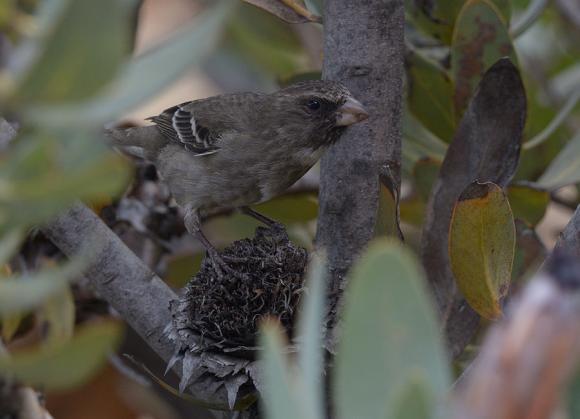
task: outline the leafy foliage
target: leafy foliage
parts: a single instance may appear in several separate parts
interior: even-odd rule
[[[47,389],[67,389],[80,385],[99,369],[119,340],[122,327],[118,324],[89,324],[74,334],[75,307],[69,283],[79,278],[83,265],[82,257],[60,266],[12,274],[9,268],[12,256],[19,250],[26,230],[45,222],[80,199],[95,203],[115,196],[127,185],[129,169],[125,161],[108,149],[101,133],[103,123],[111,120],[160,90],[208,52],[232,6],[229,2],[217,2],[194,27],[187,28],[154,51],[136,59],[130,58],[133,29],[131,19],[139,2],[131,0],[109,0],[102,2],[83,0],[54,0],[41,3],[37,11],[38,30],[31,37],[21,33],[19,27],[13,28],[14,52],[1,59],[9,61],[2,73],[2,112],[17,119],[21,128],[17,138],[14,126],[2,119],[2,138],[0,210],[0,265],[3,269],[0,281],[0,315],[2,341],[7,344],[14,339],[27,314],[32,313],[44,327],[44,338],[38,347],[3,355],[0,361],[0,372],[26,384],[39,385]],[[4,22],[16,22],[23,12],[17,2],[4,2],[1,7],[3,15],[15,17]],[[98,252],[98,244],[94,243],[93,251]]]
[[[47,389],[63,390],[73,388],[83,383],[103,365],[109,352],[118,344],[122,333],[122,328],[119,324],[110,322],[85,326],[74,338],[68,342],[61,341],[57,344],[34,350],[19,353],[12,356],[0,359],[0,372],[4,375],[17,379],[24,383],[41,386]]]

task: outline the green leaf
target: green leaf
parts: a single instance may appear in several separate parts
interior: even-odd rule
[[[336,414],[339,419],[364,418],[387,418],[396,406],[400,385],[418,374],[425,377],[427,387],[435,400],[440,401],[450,386],[450,374],[438,326],[436,321],[437,315],[425,289],[425,282],[418,263],[409,251],[394,242],[379,241],[372,244],[353,271],[345,301],[344,322],[336,362],[336,379],[334,385],[334,399],[336,403]]]
[[[323,352],[323,331],[322,327],[325,310],[326,267],[323,261],[315,255],[309,265],[307,285],[308,292],[301,306],[297,330],[301,345],[298,354],[298,364],[300,368],[300,374],[303,404],[306,409],[312,417],[321,418],[325,417],[324,412],[325,401],[323,395],[323,371],[325,362]]]
[[[42,320],[48,328],[48,333],[45,342],[49,345],[57,344],[69,340],[73,335],[75,320],[75,307],[74,298],[70,287],[66,287],[61,293],[52,296],[45,301],[40,311],[40,316]]]
[[[39,386],[46,390],[66,390],[74,388],[84,383],[100,369],[106,361],[108,354],[119,344],[122,333],[122,327],[119,323],[111,322],[103,322],[83,326],[73,339],[62,345],[48,346],[37,349],[19,352],[4,358],[0,358],[0,372],[5,376],[9,376],[29,385]]]
[[[446,153],[447,148],[447,144],[445,143],[424,127],[410,112],[403,111],[403,132],[404,140],[402,145],[403,167],[405,173],[412,174],[412,170],[417,161],[426,158],[431,158],[440,161],[442,161]]]
[[[515,249],[515,226],[508,200],[500,187],[490,182],[484,183],[474,182],[465,189],[456,203],[453,211],[449,236],[449,255],[451,267],[458,286],[466,300],[477,313],[488,319],[495,319],[502,315],[500,303],[508,292]]]
[[[490,0],[490,2],[495,8],[503,22],[506,27],[509,27],[509,23],[511,18],[511,0]]]
[[[441,165],[440,161],[430,158],[425,158],[418,161],[415,165],[413,171],[414,186],[424,202],[427,202],[430,196],[434,184],[437,179]]]
[[[507,191],[510,205],[515,219],[519,219],[524,221],[531,226],[535,226],[541,221],[545,214],[548,205],[550,201],[550,196],[548,192],[536,189],[523,185],[510,185]]]
[[[14,276],[12,281],[0,281],[0,316],[4,316],[28,311],[40,305],[49,298],[64,292],[67,288],[69,283],[78,276],[82,268],[82,260],[78,259],[60,268],[47,268],[39,272],[20,276]]]
[[[515,23],[511,26],[510,31],[511,36],[515,39],[524,33],[536,22],[550,2],[550,0],[530,0],[527,9],[519,17]]]
[[[241,55],[251,67],[264,70],[270,75],[272,74],[283,79],[302,71],[306,69],[305,65],[306,61],[303,46],[295,31],[289,30],[288,26],[273,16],[262,12],[254,7],[242,5],[238,10],[234,18],[229,21],[226,42],[226,47]]]
[[[504,21],[495,5],[488,0],[469,0],[462,9],[458,17],[453,36],[453,40],[451,48],[451,68],[455,85],[454,101],[455,105],[455,115],[457,119],[461,117],[477,85],[486,71],[500,58],[508,56],[512,62],[517,63],[514,49]]]
[[[135,0],[52,0],[59,10],[50,11],[56,15],[51,21],[52,27],[46,28],[44,35],[38,42],[37,50],[38,54],[33,65],[20,81],[14,100],[21,102],[43,103],[52,102],[60,103],[86,99],[102,90],[118,71],[124,58],[128,53],[131,34],[128,25],[130,14],[137,3]]]
[[[415,50],[409,53],[406,60],[408,79],[408,105],[410,110],[419,121],[441,139],[448,143],[452,140],[455,130],[455,121],[453,113],[453,87],[450,77],[444,69]]]
[[[428,419],[434,416],[433,413],[434,408],[426,377],[418,373],[416,376],[411,376],[409,380],[402,387],[399,394],[395,397],[393,413],[389,418],[396,419]]]
[[[568,387],[566,391],[566,408],[568,414],[567,419],[580,419],[580,371],[576,371],[570,381]]]
[[[580,160],[578,157],[580,154],[580,133],[571,140],[551,163],[543,175],[538,179],[537,184],[541,187],[551,190],[555,190],[567,185],[574,184],[580,182]]]
[[[525,150],[533,148],[543,143],[553,135],[567,119],[573,111],[580,100],[580,87],[569,96],[565,103],[554,118],[545,129],[528,141],[522,145]]]
[[[7,231],[0,239],[0,267],[8,263],[12,257],[18,249],[24,239],[25,235],[22,229],[13,229]]]
[[[405,0],[405,9],[413,21],[421,30],[446,44],[450,44],[457,15],[465,0],[428,0],[424,1],[410,0]]]
[[[26,227],[46,220],[79,199],[96,199],[115,194],[126,184],[129,174],[125,160],[108,150],[99,136],[89,136],[78,133],[64,132],[59,139],[56,134],[44,133],[21,139],[8,158],[0,162],[0,221],[0,232],[4,226]]]
[[[276,322],[269,322],[262,326],[261,343],[263,348],[262,360],[264,365],[263,372],[263,400],[265,415],[270,419],[294,419],[298,418],[311,419],[320,419],[308,415],[304,408],[302,401],[298,399],[295,386],[292,385],[292,379],[287,361],[283,355],[285,351],[285,340],[283,337],[283,333]]]
[[[83,103],[71,106],[31,107],[27,115],[33,120],[46,126],[84,127],[88,124],[102,123],[117,119],[123,113],[157,93],[195,64],[199,64],[215,44],[220,34],[225,20],[234,5],[232,1],[214,1],[212,7],[191,24],[175,33],[171,38],[155,49],[140,55],[126,64],[121,70],[119,75],[102,94]]]

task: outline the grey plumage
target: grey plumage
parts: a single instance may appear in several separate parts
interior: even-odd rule
[[[268,200],[283,192],[309,170],[318,160],[322,154],[340,135],[347,126],[365,119],[367,115],[362,107],[341,84],[325,81],[313,81],[300,83],[271,94],[249,93],[227,94],[185,103],[173,107],[150,119],[155,125],[108,133],[115,145],[122,148],[140,148],[143,156],[153,162],[179,205],[185,209],[187,229],[207,243],[200,230],[199,212],[243,207]]]

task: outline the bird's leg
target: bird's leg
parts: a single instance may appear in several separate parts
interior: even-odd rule
[[[284,229],[283,224],[264,215],[254,210],[249,207],[241,207],[240,210],[243,213],[257,220],[262,223],[271,228],[280,229]]]
[[[264,215],[248,207],[243,207],[239,209],[243,213],[257,220],[267,226],[272,232],[274,237],[276,237],[278,241],[283,242],[288,240],[287,232],[283,224]]]
[[[186,208],[184,219],[185,226],[189,233],[198,239],[206,250],[211,260],[220,279],[223,279],[223,274],[226,273],[231,275],[239,279],[247,279],[246,275],[237,271],[233,268],[229,267],[217,250],[204,234],[201,229],[199,213],[197,209]]]

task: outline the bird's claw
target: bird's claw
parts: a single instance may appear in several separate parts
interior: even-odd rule
[[[245,281],[249,279],[249,277],[247,274],[240,272],[233,268],[228,265],[222,256],[217,253],[217,251],[213,252],[211,251],[207,253],[209,253],[209,257],[214,267],[214,269],[220,281],[224,279],[226,274],[237,279]]]

